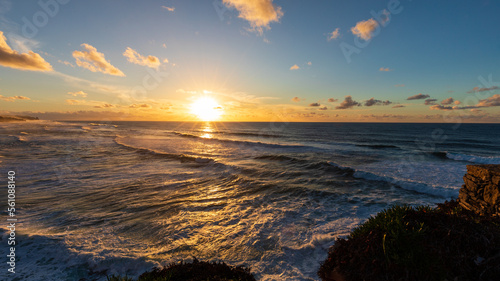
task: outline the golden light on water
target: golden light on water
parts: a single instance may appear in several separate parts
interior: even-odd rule
[[[214,99],[209,97],[201,97],[191,104],[191,108],[190,112],[196,115],[200,120],[205,121],[216,121],[219,119],[223,112],[221,105]]]

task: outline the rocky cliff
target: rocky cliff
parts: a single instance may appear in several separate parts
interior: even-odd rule
[[[461,207],[473,211],[482,215],[489,215],[500,216],[500,165],[467,165],[467,173],[463,178],[465,183],[460,190],[458,201]]]

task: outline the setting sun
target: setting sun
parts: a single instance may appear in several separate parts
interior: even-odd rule
[[[218,104],[217,101],[212,98],[208,97],[203,97],[196,100],[191,106],[191,113],[196,115],[200,120],[205,121],[214,121],[219,119],[223,112],[222,106]]]

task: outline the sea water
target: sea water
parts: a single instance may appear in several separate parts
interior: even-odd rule
[[[316,273],[328,250],[337,238],[346,237],[353,228],[378,212],[395,204],[430,205],[457,197],[467,163],[500,164],[500,124],[414,124],[340,123],[203,123],[159,122],[71,122],[32,121],[0,124],[0,154],[2,183],[6,186],[9,170],[16,173],[16,271],[14,275],[8,272],[7,188],[2,188],[2,218],[0,247],[3,267],[0,271],[0,280],[106,280],[106,276],[117,274],[135,277],[155,266],[196,258],[208,261],[224,261],[229,264],[249,266],[258,280],[318,280]]]

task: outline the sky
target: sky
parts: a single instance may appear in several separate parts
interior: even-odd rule
[[[136,1],[128,0],[38,0],[28,1],[0,0],[0,115],[30,115],[53,120],[125,120],[192,121],[210,118],[222,121],[321,122],[500,122],[500,1],[488,0],[453,1],[369,0],[153,0]]]

